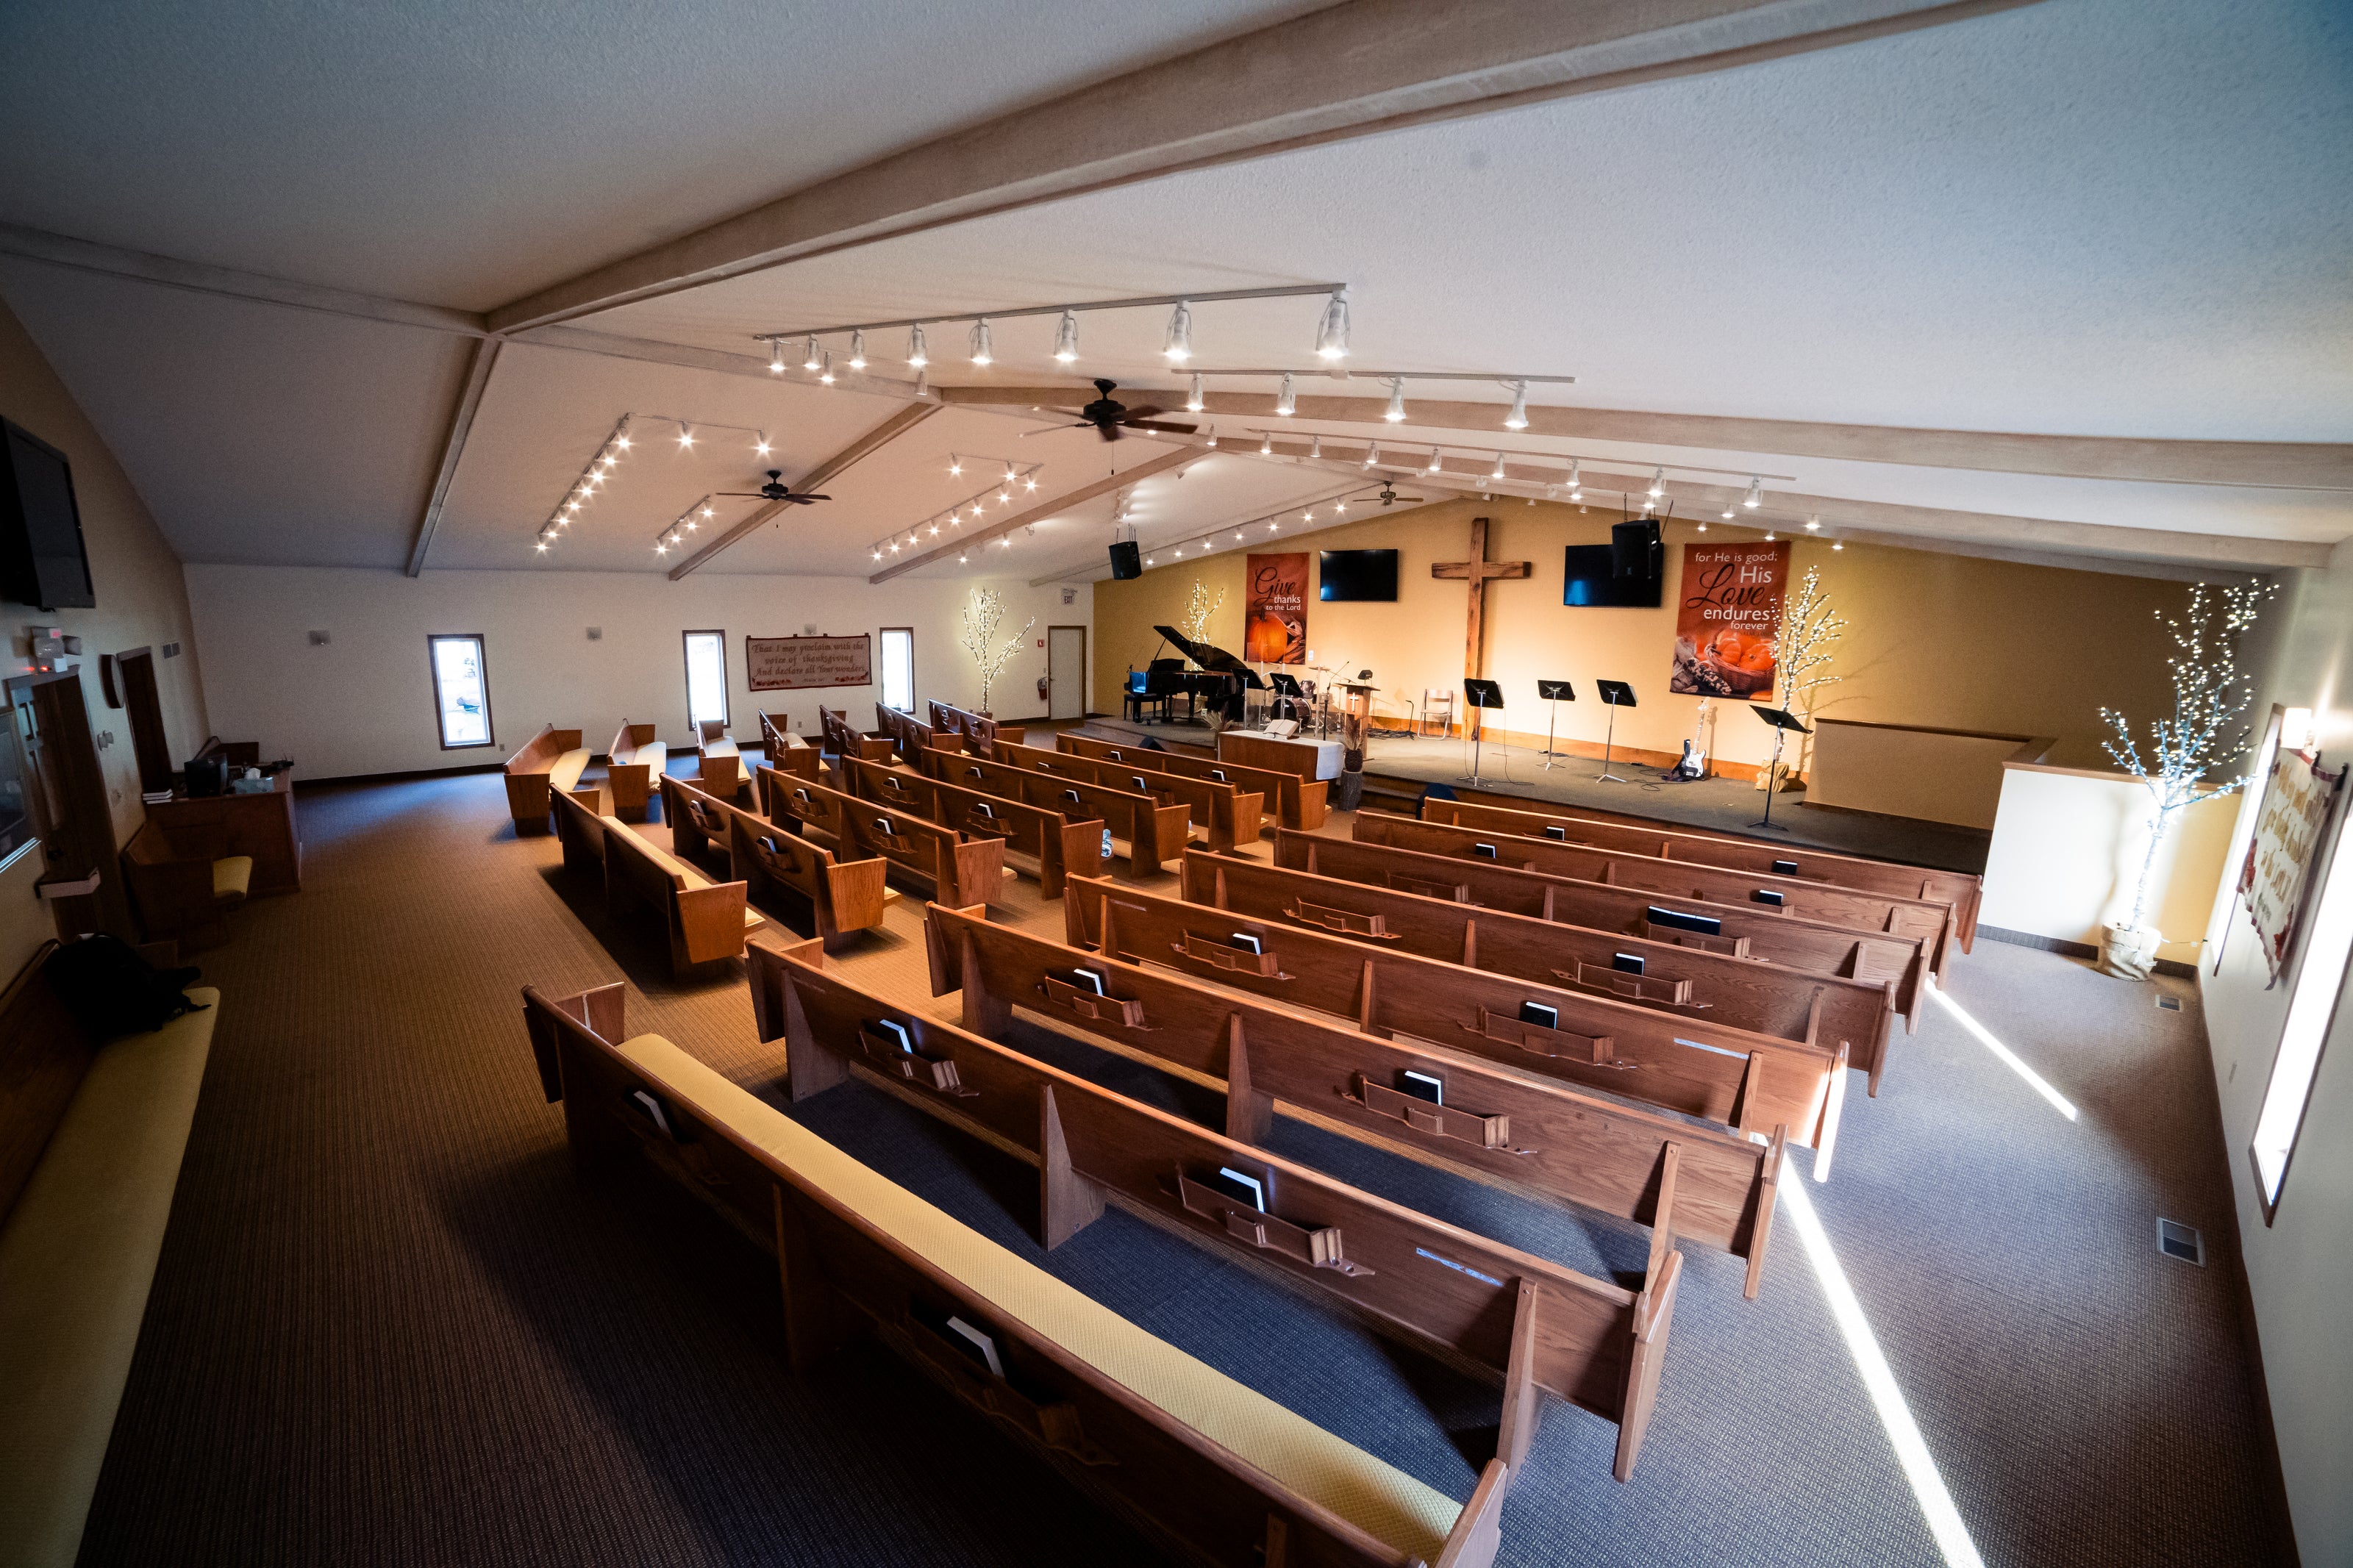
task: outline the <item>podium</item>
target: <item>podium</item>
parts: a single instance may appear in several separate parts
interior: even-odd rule
[[[1539,699],[1548,701],[1551,705],[1544,770],[1548,771],[1559,765],[1555,743],[1558,701],[1563,700],[1576,700],[1576,696],[1571,682],[1566,679],[1554,680],[1539,679],[1537,682]]]
[[[1750,826],[1767,828],[1776,827],[1770,819],[1772,800],[1777,791],[1773,786],[1778,773],[1778,765],[1788,733],[1811,734],[1812,731],[1787,710],[1751,705],[1751,711],[1775,730],[1776,737],[1774,749],[1767,773],[1766,805],[1763,819]],[[1778,830],[1787,831],[1785,825]]]
[[[1597,694],[1609,709],[1609,721],[1605,741],[1604,772],[1597,776],[1597,782],[1630,782],[1609,771],[1611,752],[1614,742],[1614,718],[1618,706],[1637,707],[1634,691],[1630,684],[1622,681],[1596,679]]]
[[[1464,686],[1467,706],[1480,710],[1474,739],[1473,766],[1470,774],[1459,776],[1458,782],[1467,782],[1477,787],[1484,784],[1481,774],[1482,750],[1483,743],[1484,711],[1491,709],[1500,710],[1505,706],[1499,682],[1481,678],[1465,678]]]
[[[1370,723],[1371,698],[1380,689],[1360,681],[1338,683],[1342,695],[1341,714],[1342,772],[1335,805],[1340,809],[1355,809],[1362,795],[1365,753]]]

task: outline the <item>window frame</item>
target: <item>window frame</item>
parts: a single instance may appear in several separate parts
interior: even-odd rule
[[[724,731],[732,734],[732,696],[727,665],[726,635],[724,628],[685,629],[681,633],[681,649],[689,731],[700,737],[699,720],[694,711],[693,679],[690,640],[698,636],[712,637],[718,647],[722,706],[721,721]]]
[[[877,647],[878,666],[875,674],[879,698],[886,707],[891,706],[888,701],[887,655],[883,652],[892,633],[903,633],[906,639],[907,659],[907,707],[892,710],[913,714],[917,700],[914,628],[911,626],[878,626]]]
[[[433,702],[433,714],[437,735],[442,751],[496,748],[497,744],[487,660],[487,640],[482,633],[427,634],[427,659]],[[440,641],[473,641],[480,681],[485,739],[479,742],[451,742],[447,733],[438,649]]]
[[[2353,901],[2353,832],[2348,832],[2348,787],[2340,784],[2332,802],[2329,820],[2324,826],[2325,846],[2315,846],[2315,863],[2320,876],[2308,883],[2298,919],[2300,949],[2289,993],[2288,1004],[2246,1148],[2256,1196],[2267,1229],[2274,1224],[2308,1119],[2329,1040],[2345,1011],[2344,997],[2348,978],[2353,978],[2353,947],[2349,947],[2330,978],[2313,973],[2314,945],[2321,929],[2321,916],[2332,895]],[[2294,1125],[2281,1154],[2276,1187],[2268,1187],[2258,1142],[2288,1046],[2288,1029],[2295,1023],[2306,982],[2317,984],[2333,977]]]

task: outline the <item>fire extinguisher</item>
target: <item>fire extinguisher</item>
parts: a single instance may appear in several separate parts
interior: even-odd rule
[[[1049,701],[1050,689],[1051,679],[1050,675],[1041,675],[1037,681],[1038,699],[1042,702]]]

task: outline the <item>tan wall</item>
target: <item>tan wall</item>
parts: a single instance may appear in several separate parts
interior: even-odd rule
[[[10,646],[9,674],[23,670],[27,627],[52,625],[83,639],[82,686],[95,731],[112,731],[117,743],[99,753],[111,793],[118,841],[126,840],[144,820],[135,761],[125,713],[106,707],[98,675],[98,656],[152,646],[166,735],[175,758],[191,754],[208,731],[181,563],[155,525],[126,475],[12,312],[0,304],[0,414],[68,454],[99,606],[93,609],[52,611],[0,603]],[[33,888],[42,870],[42,854],[37,848],[0,875],[0,981],[16,973],[53,928]],[[162,646],[174,640],[185,645],[182,658],[164,659]]]
[[[1209,641],[1238,654],[1242,645],[1243,550],[1237,549],[1199,559],[1164,563],[1134,580],[1096,584],[1090,706],[1095,711],[1117,715],[1127,670],[1144,668],[1151,658],[1175,656],[1152,629],[1155,625],[1178,626],[1187,608],[1191,587],[1198,581],[1214,601],[1222,593],[1224,604],[1211,616]]]
[[[2053,764],[2100,766],[2098,707],[2105,702],[2143,717],[2170,709],[2164,658],[2152,611],[2179,606],[2188,589],[2179,583],[1861,544],[1834,552],[1823,541],[1799,540],[1793,553],[1793,575],[1818,563],[1835,607],[1851,622],[1830,667],[1845,679],[1822,692],[1820,711],[1843,719],[2057,736]],[[1667,524],[1667,586],[1660,609],[1570,609],[1561,605],[1565,546],[1606,543],[1615,510],[1548,503],[1455,501],[1302,536],[1297,549],[1398,548],[1401,554],[1397,604],[1308,604],[1308,645],[1335,668],[1370,668],[1387,694],[1419,696],[1422,687],[1459,688],[1462,672],[1465,585],[1429,575],[1432,563],[1464,559],[1472,517],[1491,516],[1490,559],[1531,561],[1532,577],[1490,584],[1485,671],[1504,685],[1509,729],[1542,737],[1546,710],[1533,695],[1537,678],[1569,678],[1580,696],[1559,712],[1562,739],[1600,743],[1607,712],[1591,693],[1596,676],[1630,680],[1641,706],[1620,716],[1619,742],[1672,754],[1692,732],[1698,699],[1667,693],[1683,544],[1703,538],[1690,523]],[[1229,594],[1215,641],[1240,648],[1241,547],[1198,563],[1162,563],[1134,582],[1097,584],[1098,692],[1109,693],[1196,577]],[[1732,763],[1761,763],[1771,751],[1767,726],[1718,703],[1717,754]]]

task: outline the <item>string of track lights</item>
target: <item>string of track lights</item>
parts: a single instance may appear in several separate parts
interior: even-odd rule
[[[1173,559],[1182,559],[1188,548],[1199,555],[1214,552],[1223,536],[1229,533],[1233,543],[1247,543],[1249,529],[1263,528],[1267,534],[1278,533],[1293,512],[1297,511],[1303,527],[1315,524],[1320,508],[1330,507],[1332,522],[1345,519],[1352,505],[1378,496],[1380,492],[1368,483],[1345,486],[1303,502],[1293,502],[1276,511],[1264,513],[1242,521],[1225,523],[1172,544],[1155,545],[1143,560],[1145,566],[1155,565],[1159,553],[1169,553]]]
[[[1018,494],[1034,493],[1039,489],[1038,477],[1045,465],[1039,460],[1022,464],[1003,458],[979,457],[951,452],[948,474],[961,477],[966,462],[1004,466],[1003,477],[959,501],[944,515],[928,520],[928,536],[940,537],[944,530],[960,530],[967,508],[974,521],[981,520],[985,505],[992,497],[1002,506],[1011,507]],[[919,546],[924,535],[921,524],[904,531],[903,540],[897,531],[871,542],[870,552],[873,561]],[[1001,541],[1009,549],[1010,536]]]
[[[691,453],[709,432],[728,432],[753,437],[752,455],[764,459],[773,454],[773,444],[765,431],[720,424],[696,423],[669,416],[634,413],[624,414],[536,535],[534,551],[545,553],[576,518],[596,499],[624,456],[631,453],[638,443],[633,433],[647,426],[675,426],[677,450]],[[683,533],[693,531],[701,521],[714,517],[713,494],[707,494],[657,536],[656,553],[660,554],[682,542]]]

